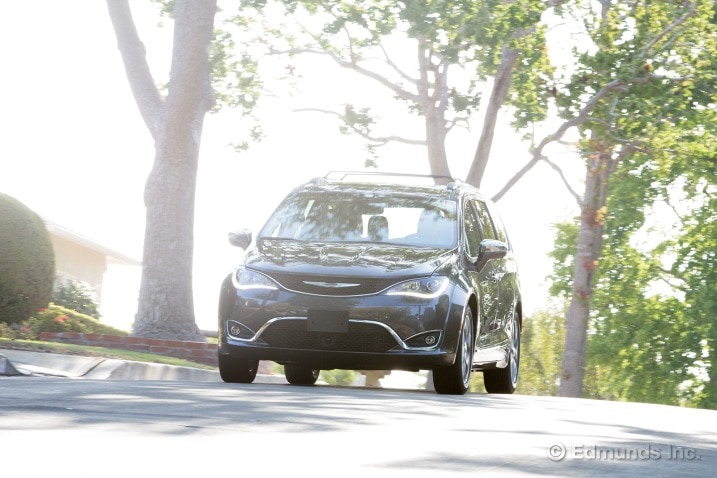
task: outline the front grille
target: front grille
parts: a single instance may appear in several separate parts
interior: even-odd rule
[[[268,275],[286,289],[297,292],[316,295],[337,296],[369,295],[378,293],[397,282],[393,279],[365,278],[350,276],[318,276],[301,274],[273,273]]]
[[[353,352],[367,352],[380,353],[388,351],[398,345],[392,335],[384,328],[378,325],[362,323],[349,322],[348,333],[337,333],[311,332],[307,330],[307,321],[302,319],[279,320],[272,324],[263,331],[260,338],[271,347],[308,350],[319,350]]]

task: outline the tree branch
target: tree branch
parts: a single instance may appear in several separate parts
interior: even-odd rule
[[[121,55],[130,87],[141,115],[152,136],[156,140],[160,123],[165,111],[166,105],[157,88],[146,60],[146,50],[140,39],[133,20],[128,0],[107,0],[106,3],[118,43],[118,48]]]
[[[576,201],[576,203],[580,204],[581,200],[580,196],[572,187],[569,183],[562,170],[559,166],[551,161],[546,157],[541,158],[554,170],[558,173],[565,186],[568,190],[569,193],[573,196]]]
[[[357,63],[353,63],[345,60],[335,53],[323,50],[318,50],[311,48],[291,48],[286,50],[270,50],[270,54],[279,55],[305,54],[306,53],[320,55],[327,55],[336,63],[340,66],[347,69],[353,70],[362,75],[377,82],[391,90],[399,97],[407,101],[418,102],[418,96],[401,88],[376,72],[363,67]]]
[[[494,201],[498,201],[528,172],[541,160],[546,159],[542,152],[547,145],[562,138],[567,131],[571,128],[585,123],[591,119],[588,116],[595,106],[610,92],[625,87],[625,83],[620,80],[613,80],[598,91],[583,107],[577,115],[561,124],[554,133],[544,137],[542,141],[531,152],[532,157],[529,162],[507,181],[503,188],[491,199]]]
[[[642,50],[640,56],[641,59],[645,57],[655,44],[683,23],[695,13],[696,9],[696,5],[694,2],[690,2],[686,12],[652,39]],[[669,44],[674,41],[674,38],[667,43]]]
[[[371,135],[365,131],[344,122],[348,128],[365,139],[375,143],[374,146],[382,146],[391,142],[399,142],[404,144],[413,145],[426,146],[426,140],[416,140],[393,135],[391,136],[375,136]],[[293,112],[317,112],[338,117],[339,119],[343,119],[343,114],[335,111],[316,108],[301,108],[297,109],[292,109]]]
[[[384,62],[392,69],[402,78],[412,84],[417,85],[417,80],[407,74],[396,65],[390,57],[384,47],[383,44],[379,44],[379,48],[380,48],[384,55]]]

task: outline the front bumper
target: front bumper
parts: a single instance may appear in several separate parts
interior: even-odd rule
[[[455,360],[457,337],[464,306],[454,306],[450,287],[443,295],[430,299],[419,299],[380,295],[357,297],[320,297],[283,291],[276,291],[259,293],[231,290],[231,297],[225,297],[231,302],[219,324],[219,354],[251,360],[268,360],[280,363],[300,363],[320,369],[411,370],[429,369],[452,364]]]
[[[398,351],[382,353],[297,349],[281,348],[222,342],[219,346],[219,354],[230,356],[247,360],[268,360],[283,364],[288,363],[300,363],[318,369],[326,370],[337,369],[360,370],[400,370],[415,371],[450,365],[455,361],[455,353],[448,353],[440,350],[426,351]]]

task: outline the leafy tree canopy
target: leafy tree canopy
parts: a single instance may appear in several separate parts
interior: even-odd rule
[[[239,14],[246,23],[248,8],[256,9],[255,21],[264,25],[256,41],[265,44],[267,54],[294,56],[301,54],[326,55],[343,68],[350,69],[388,88],[398,100],[405,102],[409,111],[422,116],[430,115],[438,108],[447,129],[464,122],[478,110],[485,82],[494,76],[502,61],[502,52],[506,49],[516,50],[520,58],[505,103],[514,107],[515,126],[520,128],[545,118],[550,97],[549,84],[552,72],[545,44],[545,27],[540,20],[548,4],[541,0],[518,0],[511,2],[499,0],[471,1],[422,1],[370,0],[358,2],[335,0],[292,0],[269,2],[265,0],[244,0]],[[346,105],[344,111],[335,112],[346,124],[342,131],[360,134],[375,147],[392,140],[415,144],[422,138],[401,138],[375,133],[382,130],[370,108]],[[299,74],[292,66],[287,76],[294,77]]]

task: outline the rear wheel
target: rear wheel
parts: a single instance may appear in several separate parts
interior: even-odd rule
[[[472,360],[474,347],[473,320],[471,309],[466,307],[464,314],[463,320],[456,357],[454,364],[444,367],[439,367],[433,370],[433,381],[436,392],[440,394],[448,394],[461,395],[466,393],[469,389],[472,366]]]
[[[308,366],[300,364],[288,363],[284,367],[284,371],[286,379],[291,385],[314,385],[318,378],[320,371],[319,369],[314,369]]]
[[[513,394],[517,387],[519,371],[520,357],[520,327],[518,315],[516,311],[507,326],[506,331],[510,341],[508,353],[508,364],[505,368],[489,370],[484,371],[484,385],[487,393]]]
[[[258,368],[258,361],[248,360],[220,354],[218,357],[218,365],[220,376],[224,382],[233,383],[252,383],[256,376]]]

